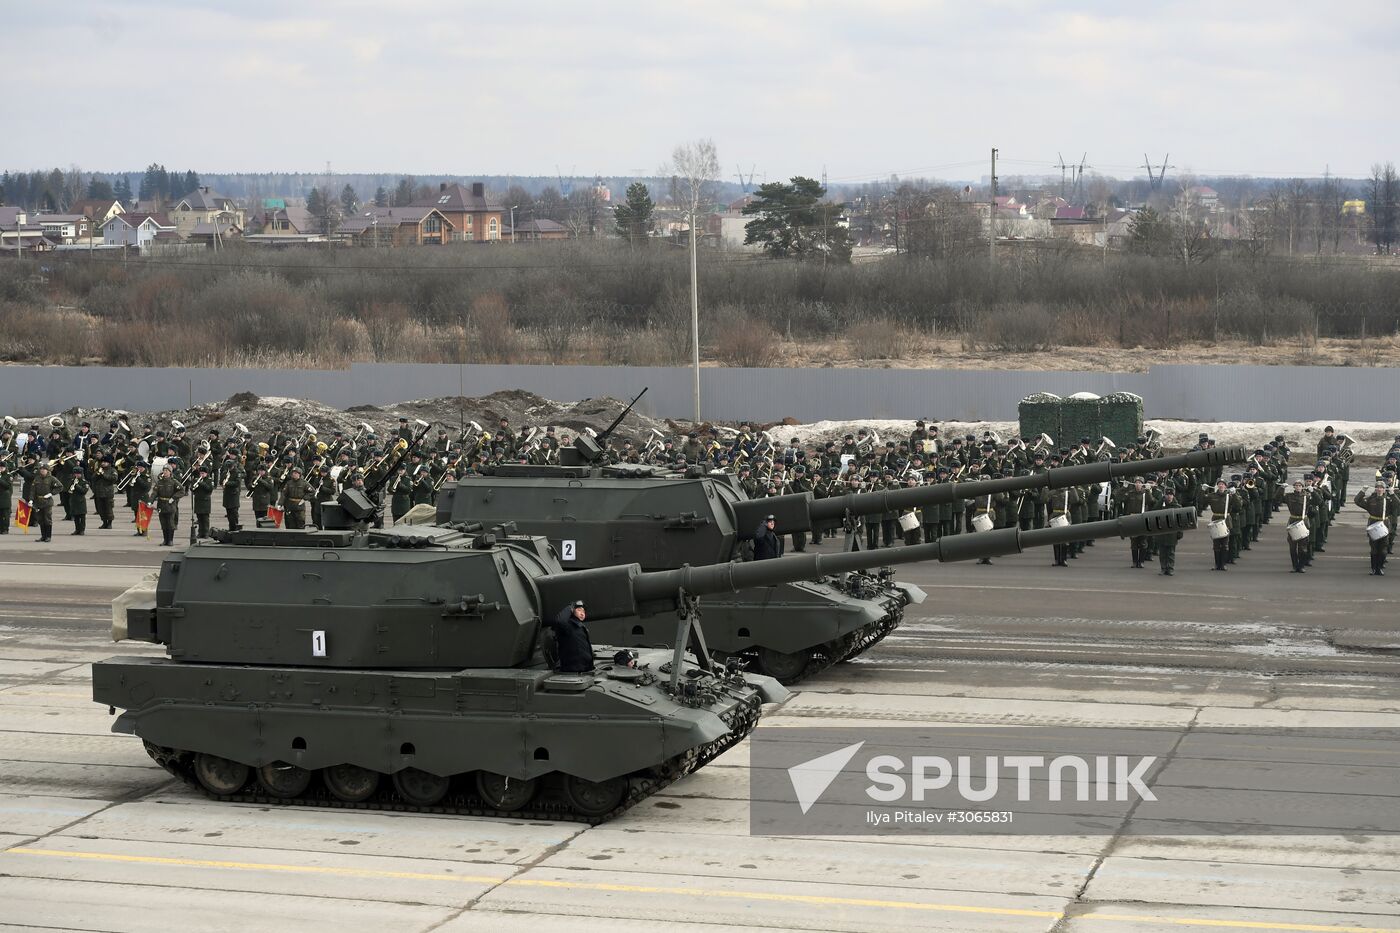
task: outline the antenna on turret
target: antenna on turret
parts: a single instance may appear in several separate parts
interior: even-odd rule
[[[628,403],[614,421],[601,432],[595,433],[586,428],[575,437],[573,448],[578,461],[563,465],[579,465],[598,461],[603,455],[605,446],[610,436],[641,397],[648,391],[649,387],[644,387],[642,391]]]

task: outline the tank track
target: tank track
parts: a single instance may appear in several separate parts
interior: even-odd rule
[[[858,656],[876,645],[902,624],[904,612],[904,603],[898,597],[889,597],[884,600],[888,613],[877,622],[857,632],[857,638],[851,649],[840,661],[848,661]]]
[[[145,743],[148,754],[162,768],[214,801],[272,806],[299,806],[501,818],[509,820],[539,820],[578,822],[596,825],[612,820],[636,804],[705,765],[747,737],[758,725],[762,701],[757,693],[743,699],[720,718],[731,728],[725,736],[687,751],[649,769],[629,775],[627,792],[619,806],[602,815],[584,815],[573,810],[551,781],[544,781],[533,802],[519,810],[505,811],[493,809],[468,786],[472,782],[454,778],[452,790],[437,804],[425,807],[407,803],[398,795],[387,775],[381,775],[379,788],[371,798],[360,802],[346,802],[334,797],[318,779],[303,796],[284,798],[265,793],[252,773],[242,792],[230,795],[213,794],[200,784],[193,771],[194,753]]]

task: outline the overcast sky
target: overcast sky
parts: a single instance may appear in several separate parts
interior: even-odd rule
[[[662,2],[469,2],[465,0],[239,0],[227,3],[190,0],[68,0],[5,4],[5,64],[0,67],[0,160],[8,169],[77,165],[87,170],[136,170],[153,161],[199,171],[334,171],[522,175],[655,173],[678,141],[713,137],[727,176],[756,164],[760,179],[805,174],[852,182],[898,174],[978,179],[994,144],[1003,153],[1002,175],[1047,171],[1059,153],[1121,178],[1139,172],[1144,152],[1194,173],[1272,175],[1362,173],[1376,160],[1399,159],[1400,2],[1361,0],[1340,4],[1272,0],[1050,3],[1033,0],[867,0],[827,3],[773,0]]]

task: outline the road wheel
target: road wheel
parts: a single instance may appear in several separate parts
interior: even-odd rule
[[[392,779],[395,790],[406,802],[415,806],[427,807],[437,804],[446,794],[450,785],[450,778],[436,775],[414,768],[405,768],[394,774]]]
[[[240,791],[247,782],[250,770],[246,765],[207,753],[200,753],[195,756],[194,771],[197,780],[209,793],[221,796],[233,795]]]
[[[584,816],[595,817],[607,814],[621,804],[627,789],[627,780],[623,777],[617,777],[598,782],[589,781],[575,776],[568,776],[565,780],[565,794],[573,809]]]
[[[478,792],[491,808],[506,812],[511,812],[521,809],[530,802],[536,792],[537,784],[535,779],[514,779],[491,772],[482,771],[477,773],[476,782]]]
[[[322,773],[326,786],[335,797],[345,802],[354,803],[361,802],[373,795],[379,786],[380,776],[377,772],[351,764],[341,764],[324,768]]]
[[[796,683],[805,674],[812,658],[812,652],[808,650],[786,653],[767,648],[760,647],[757,652],[759,672],[773,677],[784,684]]]
[[[310,783],[312,775],[309,770],[282,762],[275,762],[258,768],[257,773],[258,784],[271,796],[282,798],[292,798],[300,796],[306,791]]]

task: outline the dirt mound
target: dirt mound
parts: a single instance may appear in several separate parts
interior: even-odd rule
[[[560,432],[576,433],[586,427],[602,432],[625,407],[625,401],[606,397],[561,404],[528,392],[513,390],[478,398],[452,397],[414,400],[386,406],[356,406],[344,411],[313,401],[239,393],[223,402],[171,410],[133,412],[99,407],[70,409],[61,413],[72,429],[87,420],[98,433],[105,431],[109,422],[123,416],[138,434],[146,424],[170,432],[172,420],[183,423],[190,434],[201,437],[214,428],[225,438],[236,432],[238,423],[246,426],[254,437],[265,437],[277,429],[296,435],[308,424],[315,428],[319,437],[327,441],[337,429],[352,437],[366,423],[382,438],[398,430],[400,417],[426,421],[431,425],[430,438],[442,426],[455,436],[460,427],[473,421],[494,432],[501,417],[508,417],[510,429],[553,426]],[[636,440],[649,436],[651,428],[665,428],[661,422],[633,412],[618,426],[619,435]],[[36,425],[46,430],[48,415],[20,417],[20,428]]]

